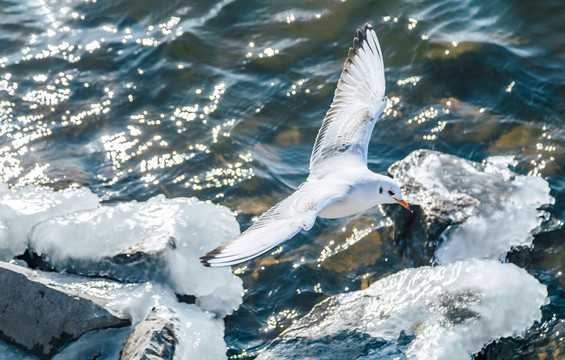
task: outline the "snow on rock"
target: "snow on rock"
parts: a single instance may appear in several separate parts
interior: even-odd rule
[[[158,279],[171,283],[177,293],[197,296],[197,305],[206,310],[213,311],[222,316],[232,313],[241,303],[243,290],[241,280],[233,275],[229,268],[205,268],[199,262],[198,257],[207,251],[236,236],[239,232],[239,225],[229,209],[192,198],[182,198],[168,199],[160,195],[143,202],[120,203],[114,206],[102,205],[95,209],[76,212],[48,219],[35,227],[30,237],[31,248],[46,259],[49,264],[58,270],[90,275],[101,275],[133,281],[144,281]]]
[[[177,310],[178,318],[177,327],[180,337],[184,342],[178,347],[178,360],[184,360],[197,359],[208,360],[227,359],[226,351],[227,347],[224,340],[224,323],[222,319],[213,318],[211,314],[202,310],[201,308],[195,305],[184,305]]]
[[[547,303],[547,289],[524,270],[512,264],[502,264],[495,260],[483,260],[473,259],[440,266],[407,269],[378,281],[365,290],[334,296],[316,305],[309,314],[298,321],[282,334],[259,355],[257,359],[283,358],[288,359],[316,358],[320,359],[347,358],[377,359],[393,357],[423,360],[447,360],[468,359],[485,345],[501,337],[520,336],[535,322],[541,319],[540,307]]]
[[[384,206],[395,222],[395,239],[413,261],[415,265],[430,264],[435,260],[439,263],[447,263],[470,257],[483,258],[501,258],[515,246],[530,246],[533,239],[532,233],[543,221],[544,212],[538,210],[541,206],[554,203],[554,199],[549,195],[550,189],[548,183],[540,177],[520,175],[512,171],[507,167],[513,163],[509,157],[490,157],[480,164],[451,155],[429,150],[416,150],[405,158],[391,165],[389,172],[402,187],[405,200],[414,208],[414,215],[395,205]]]
[[[53,216],[61,215],[84,209],[95,209],[98,205],[98,197],[86,188],[73,188],[57,191],[46,188],[41,188],[31,185],[17,189],[12,189],[6,184],[0,182],[0,260],[8,260],[25,251],[29,234],[33,226],[39,222]]]

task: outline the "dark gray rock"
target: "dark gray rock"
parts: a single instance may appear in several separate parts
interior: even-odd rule
[[[174,312],[168,308],[161,308],[159,309],[153,309],[149,314],[145,320],[137,325],[129,337],[125,345],[122,353],[121,360],[173,360],[178,343],[173,322]]]
[[[106,300],[67,289],[57,285],[40,272],[7,263],[0,262],[0,333],[3,338],[42,358],[51,356],[62,346],[78,338],[82,335],[92,330],[126,326],[130,324],[129,320],[110,313],[104,307]]]

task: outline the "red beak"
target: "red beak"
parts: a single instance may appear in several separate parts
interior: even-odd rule
[[[399,204],[408,210],[412,213],[414,212],[409,208],[409,207],[408,203],[406,201],[402,200],[395,199]]]

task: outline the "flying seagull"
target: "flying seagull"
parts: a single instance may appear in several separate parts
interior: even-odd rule
[[[200,257],[201,263],[206,266],[217,267],[234,265],[253,259],[294,236],[301,230],[311,230],[317,217],[328,218],[338,218],[348,216],[362,212],[380,204],[397,203],[409,210],[408,204],[404,201],[398,184],[391,178],[370,171],[367,166],[368,147],[374,125],[386,106],[384,69],[382,53],[376,34],[371,25],[365,24],[364,31],[358,30],[340,76],[331,106],[324,119],[316,139],[310,161],[310,173],[306,181],[292,194],[268,210],[254,223],[240,235]]]

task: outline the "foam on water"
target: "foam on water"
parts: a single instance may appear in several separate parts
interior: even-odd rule
[[[537,209],[544,205],[553,204],[554,199],[550,194],[550,188],[548,182],[540,177],[520,175],[513,173],[507,167],[514,164],[512,159],[508,157],[491,157],[486,160],[485,172],[487,177],[498,177],[502,180],[492,182],[496,187],[480,182],[482,193],[474,192],[474,197],[480,201],[476,206],[471,216],[460,225],[450,228],[443,234],[444,240],[436,252],[436,259],[438,263],[443,264],[466,258],[503,258],[513,247],[522,246],[531,246],[533,239],[532,231],[539,227],[544,220],[544,212]],[[470,182],[478,181],[480,174],[476,168],[467,166]],[[432,176],[446,170],[439,167],[429,166],[428,176]],[[468,190],[473,192],[473,185]]]
[[[324,341],[345,332],[364,334],[385,340],[388,344],[379,349],[374,349],[366,359],[379,359],[395,348],[396,356],[404,355],[410,359],[431,360],[446,360],[469,359],[470,355],[479,352],[484,345],[498,338],[523,334],[533,323],[542,317],[540,307],[547,303],[547,289],[524,270],[512,264],[503,264],[495,260],[483,260],[473,259],[440,266],[407,269],[378,281],[365,290],[339,295],[320,311],[315,309],[282,335],[283,339],[291,339],[288,347],[292,348],[293,339],[302,338]],[[258,358],[268,358],[272,355],[285,355],[284,342],[282,347],[272,349]]]
[[[80,210],[93,209],[98,206],[98,197],[86,188],[74,189],[72,188],[56,192],[50,189],[36,187],[32,185],[17,189],[10,189],[7,184],[0,183],[0,260],[8,260],[15,256],[23,253],[26,249],[29,234],[35,224],[51,217],[65,214]]]

